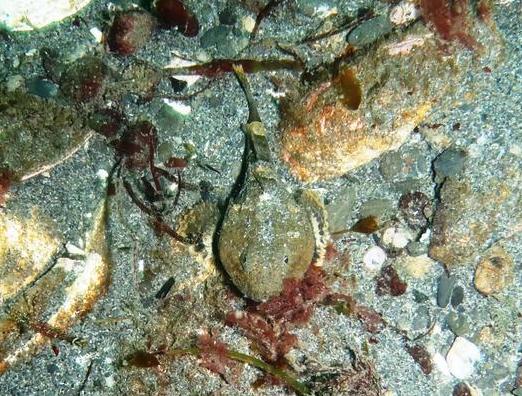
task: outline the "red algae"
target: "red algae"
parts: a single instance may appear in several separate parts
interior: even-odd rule
[[[468,32],[469,25],[467,16],[468,12],[468,0],[420,0],[420,6],[424,20],[436,31],[443,40],[448,41],[457,41],[469,49],[476,49],[480,46],[477,42]]]
[[[216,338],[205,332],[198,336],[197,345],[199,349],[200,365],[215,373],[223,375],[227,367],[232,367],[235,363],[229,356],[230,352],[227,345],[217,340]]]
[[[6,201],[6,196],[10,188],[12,181],[12,174],[10,171],[6,170],[0,170],[0,207],[4,206]]]

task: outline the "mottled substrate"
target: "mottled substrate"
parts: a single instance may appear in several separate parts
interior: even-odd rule
[[[109,242],[114,259],[111,286],[107,294],[81,324],[70,329],[70,336],[78,335],[89,342],[82,348],[55,339],[54,346],[59,348],[58,357],[46,347],[28,363],[14,367],[0,377],[0,387],[10,393],[43,394],[60,390],[85,394],[113,394],[120,391],[131,394],[178,394],[219,392],[232,395],[290,394],[280,386],[252,387],[260,373],[245,365],[220,377],[201,367],[194,357],[169,358],[160,354],[166,348],[183,348],[194,344],[198,330],[211,330],[222,341],[243,352],[254,353],[239,332],[223,326],[223,313],[242,307],[243,301],[232,294],[223,274],[208,262],[211,258],[196,247],[187,249],[165,236],[158,238],[140,212],[120,189],[116,198],[111,198]],[[353,375],[351,367],[370,373],[365,360],[359,365],[352,360],[354,351],[359,357],[370,355],[384,387],[400,395],[450,394],[459,381],[444,369],[445,355],[457,333],[479,346],[482,356],[472,376],[466,380],[485,394],[509,393],[514,386],[519,340],[512,336],[520,333],[520,245],[520,232],[510,226],[509,218],[518,208],[512,198],[499,214],[498,223],[505,232],[500,237],[504,249],[515,261],[516,281],[491,298],[482,297],[470,284],[475,274],[474,261],[450,269],[456,285],[464,289],[444,308],[437,306],[435,296],[442,267],[426,256],[427,238],[401,249],[382,243],[372,235],[352,233],[338,234],[331,260],[325,264],[333,288],[344,293],[353,293],[357,300],[374,308],[393,326],[376,335],[370,335],[357,319],[339,314],[332,306],[317,309],[308,326],[294,331],[301,342],[287,357],[291,365],[304,379],[323,381],[317,389],[335,389]],[[402,218],[398,206],[400,196],[409,190],[422,191],[432,201],[438,200],[429,165],[444,146],[453,145],[469,150],[473,156],[467,171],[458,178],[480,192],[481,179],[504,178],[505,168],[496,166],[506,158],[518,169],[521,151],[518,119],[516,73],[522,62],[516,57],[501,68],[486,60],[476,60],[494,69],[491,74],[475,71],[455,87],[462,100],[442,99],[439,110],[406,144],[379,164],[374,162],[356,169],[347,177],[321,184],[327,197],[336,196],[338,204],[332,212],[342,220],[335,219],[338,231],[351,225],[361,216],[374,215],[384,222],[400,216],[405,230],[418,218]],[[210,180],[213,187],[212,198],[228,191],[240,156],[241,147],[239,126],[245,118],[243,98],[233,79],[223,79],[202,96],[193,101],[190,122],[178,129],[170,141],[178,145],[180,140],[191,140],[204,158],[220,168],[222,176],[188,168],[185,180]],[[92,180],[100,164],[96,159],[86,163],[80,153],[50,175],[53,191],[64,191],[64,200],[88,209],[92,196],[84,187],[85,180]],[[401,296],[375,295],[376,277],[380,272],[378,259],[367,266],[369,248],[380,248],[385,254],[386,266],[393,265],[401,279],[409,284]],[[14,192],[44,208],[51,207],[56,196],[49,193],[48,179],[39,179],[23,185]],[[159,367],[139,368],[125,362],[125,358],[139,350],[158,353]],[[434,361],[431,374],[427,375],[408,350],[416,350],[404,335],[425,347]],[[514,6],[499,6],[498,16],[508,34],[519,30]],[[277,123],[277,109],[269,98],[260,94],[262,116],[271,126]],[[180,199],[180,207],[189,207],[200,198],[199,192],[185,192]],[[158,292],[171,276],[175,284],[165,298],[155,298]],[[256,93],[271,87],[262,76],[253,78]],[[300,30],[276,19],[277,29],[294,33]],[[469,324],[457,329],[450,313],[463,317]],[[5,325],[10,334],[17,334],[16,324],[8,321]],[[180,232],[200,232],[199,228],[188,230],[181,218]],[[465,215],[473,217],[483,210],[479,205]],[[174,35],[170,45],[177,46],[181,37]],[[103,152],[105,146],[97,144],[90,149]],[[517,185],[510,185],[511,196],[516,197]],[[212,209],[204,207],[198,212],[212,215]],[[167,46],[159,40],[158,53]],[[463,95],[472,89],[476,91],[476,96]],[[66,218],[61,207],[55,214]],[[64,168],[74,177],[64,178]],[[519,54],[511,49],[507,52],[513,57]],[[458,51],[456,58],[470,54]],[[175,224],[175,214],[167,219]],[[447,199],[446,205],[458,206]],[[391,240],[402,245],[402,239]],[[519,38],[510,36],[512,43]]]

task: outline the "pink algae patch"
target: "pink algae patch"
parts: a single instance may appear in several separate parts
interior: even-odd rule
[[[468,33],[469,27],[469,21],[467,16],[469,7],[468,0],[421,0],[420,5],[423,17],[427,24],[431,26],[439,35],[444,41],[457,41],[469,49],[476,49],[480,46],[475,39]]]

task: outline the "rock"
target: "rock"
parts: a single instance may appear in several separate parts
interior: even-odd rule
[[[450,312],[447,317],[447,322],[450,329],[454,334],[458,336],[462,336],[466,334],[469,330],[469,322],[467,318],[462,314],[458,314],[454,312]]]
[[[494,236],[499,239],[504,235],[510,235],[522,226],[522,211],[517,210],[522,204],[522,195],[520,191],[522,176],[521,172],[513,170],[513,165],[507,162],[499,163],[495,172],[499,175],[486,178],[482,177],[476,181],[472,182],[463,178],[458,179],[450,177],[444,182],[440,191],[440,201],[437,206],[433,220],[432,235],[429,248],[429,256],[449,267],[461,264],[469,264],[477,257],[486,246],[488,241]]]
[[[427,254],[428,250],[427,244],[423,243],[419,241],[410,241],[406,247],[407,251],[409,255],[414,257]]]
[[[131,10],[118,13],[115,17],[108,33],[107,42],[111,51],[121,55],[129,55],[135,52],[145,45],[149,40],[155,26],[155,20],[149,13],[138,10]]]
[[[449,370],[453,376],[461,380],[469,378],[474,373],[474,365],[480,360],[481,356],[480,349],[474,344],[465,338],[457,336],[446,356],[446,360]]]
[[[42,28],[54,22],[58,22],[65,18],[74,14],[91,2],[91,0],[39,0],[36,6],[31,2],[24,1],[2,2],[2,8],[0,11],[0,25],[5,26],[8,30],[25,31]]]
[[[336,192],[334,196],[326,206],[329,220],[329,229],[330,233],[342,232],[348,228],[347,224],[352,217],[356,200],[356,193],[354,188],[347,186]]]
[[[405,293],[407,288],[407,284],[401,280],[396,270],[390,264],[382,269],[380,276],[377,278],[376,293],[378,296],[384,295],[399,296]]]
[[[463,150],[453,149],[447,149],[440,154],[433,162],[433,169],[435,173],[437,183],[443,180],[447,177],[454,177],[458,175],[463,169],[465,164],[466,155]]]
[[[12,181],[24,180],[50,169],[83,145],[91,133],[85,126],[82,117],[78,117],[78,111],[71,107],[60,106],[56,102],[44,100],[36,96],[22,93],[18,91],[7,93],[0,89],[0,118],[2,147],[0,151],[0,170],[9,170]]]
[[[500,293],[501,291],[513,281],[513,271],[514,263],[512,257],[499,245],[495,245],[486,252],[479,263],[475,272],[474,285],[479,292],[487,296]]]
[[[439,283],[437,293],[437,303],[439,307],[444,308],[448,305],[450,300],[453,287],[455,282],[455,278],[453,276],[449,276],[447,273],[443,273],[439,279]]]
[[[415,147],[401,147],[399,150],[386,153],[381,157],[379,165],[379,170],[384,179],[391,182],[408,178],[418,178],[427,174],[430,170],[430,164],[425,153],[420,150],[419,148],[414,146]]]
[[[347,39],[348,43],[357,47],[361,47],[369,45],[392,31],[392,26],[387,15],[383,15],[367,20],[359,25],[348,34]]]
[[[434,44],[427,40],[424,45],[404,56],[389,56],[384,46],[373,48],[359,58],[353,67],[342,70],[337,77],[306,88],[300,87],[288,92],[281,104],[281,156],[296,177],[305,182],[329,179],[340,176],[369,162],[386,152],[397,149],[407,140],[415,126],[420,123],[437,100],[450,92],[464,69],[456,68],[441,57],[432,55],[440,53]],[[429,69],[429,73],[418,72]],[[442,85],[434,82],[446,81]]]
[[[195,37],[199,32],[199,23],[195,15],[187,8],[182,0],[159,0],[154,2],[153,9],[158,17],[166,27],[175,28],[182,34],[188,37]]]
[[[453,390],[452,396],[482,396],[482,392],[481,392],[474,387],[465,382],[461,382],[456,385],[455,386]]]
[[[464,289],[460,286],[456,286],[453,290],[451,300],[451,305],[455,308],[462,303],[462,302],[464,298]]]
[[[409,242],[413,240],[413,236],[409,230],[399,225],[386,228],[379,232],[379,242],[384,249],[388,251],[395,251],[403,249],[407,246]]]
[[[386,221],[391,219],[395,212],[394,204],[391,200],[387,199],[371,199],[362,204],[359,210],[359,218],[366,218],[372,216],[378,218],[382,222]]]
[[[363,258],[363,262],[365,266],[365,268],[371,271],[376,271],[380,270],[385,261],[387,257],[385,252],[381,247],[375,246],[368,250],[365,254]]]
[[[35,95],[40,97],[46,99],[56,96],[58,89],[57,85],[51,81],[45,79],[41,79],[37,78],[38,79],[32,79],[26,82],[26,87],[28,92]]]
[[[420,279],[429,271],[434,267],[435,262],[425,254],[413,257],[409,256],[401,257],[399,262],[401,267],[412,277]]]
[[[422,230],[427,227],[428,221],[432,214],[432,210],[431,201],[426,194],[418,191],[410,192],[402,195],[399,201],[399,208],[403,217],[408,225],[415,230]]]
[[[230,27],[222,25],[217,26],[213,27],[208,30],[202,35],[200,39],[200,43],[202,48],[208,48],[216,46],[220,46],[230,41],[232,33],[232,29]]]

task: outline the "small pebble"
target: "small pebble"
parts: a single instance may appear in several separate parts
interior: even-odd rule
[[[452,396],[477,396],[482,395],[482,393],[476,390],[476,389],[465,382],[461,382],[454,387],[452,394]]]
[[[453,290],[451,300],[451,305],[455,308],[462,303],[462,302],[464,298],[464,289],[460,286],[456,286]]]
[[[513,260],[505,250],[500,246],[495,246],[488,250],[479,263],[475,273],[474,283],[477,290],[481,293],[487,296],[499,293],[508,285],[513,281]]]
[[[458,314],[454,312],[450,312],[447,317],[447,322],[450,329],[454,334],[458,336],[462,336],[469,332],[469,324],[468,320],[464,314]]]
[[[123,55],[129,55],[137,51],[147,43],[152,34],[155,24],[155,20],[149,13],[137,10],[132,10],[119,13],[116,15],[108,33],[107,41],[111,51]]]
[[[371,271],[376,271],[380,270],[385,261],[387,257],[385,252],[381,247],[375,246],[368,250],[365,254],[363,258],[363,262],[366,268]]]
[[[442,308],[444,308],[449,304],[453,287],[454,287],[455,279],[453,276],[449,276],[447,273],[443,273],[443,275],[439,278],[439,282],[437,294],[437,305]]]
[[[410,227],[415,230],[424,229],[427,225],[428,219],[432,214],[431,201],[426,194],[418,191],[410,192],[402,195],[399,201],[399,206],[402,215]]]
[[[430,258],[426,254],[413,257],[409,256],[405,256],[401,257],[400,262],[401,267],[411,276],[415,278],[422,278],[429,271],[434,267],[435,261]]]
[[[428,245],[419,241],[410,241],[406,247],[408,254],[414,257],[427,254],[428,250]]]
[[[201,47],[205,49],[216,46],[221,46],[226,44],[224,43],[229,43],[231,38],[232,30],[229,26],[219,25],[214,27],[213,27],[208,30],[201,36],[200,41]]]
[[[474,344],[465,338],[457,336],[446,356],[446,360],[449,370],[453,376],[459,379],[465,379],[471,376],[474,371],[474,365],[479,361],[481,356],[480,349]]]
[[[50,80],[36,78],[31,80],[27,81],[26,86],[28,92],[32,94],[40,97],[46,99],[56,96],[58,90],[58,86]]]
[[[417,290],[413,290],[413,295],[415,302],[420,303],[422,303],[426,302],[429,298],[427,295]]]
[[[393,266],[389,265],[382,269],[381,273],[377,280],[376,290],[376,294],[380,296],[384,295],[399,296],[405,293],[407,288],[407,284],[401,280],[397,272]]]
[[[384,246],[393,248],[397,249],[401,249],[406,247],[413,237],[409,231],[402,227],[398,226],[396,227],[390,227],[384,230],[382,234],[381,240]]]
[[[436,158],[433,163],[433,169],[435,173],[436,177],[436,181],[440,183],[443,180],[447,177],[453,177],[459,174],[464,168],[465,162],[466,153],[462,150],[461,150],[451,148],[444,151],[438,156]]]
[[[382,15],[366,21],[362,23],[350,32],[347,37],[348,43],[359,48],[370,44],[378,40],[378,39],[391,32],[392,28],[392,24],[386,15]]]

